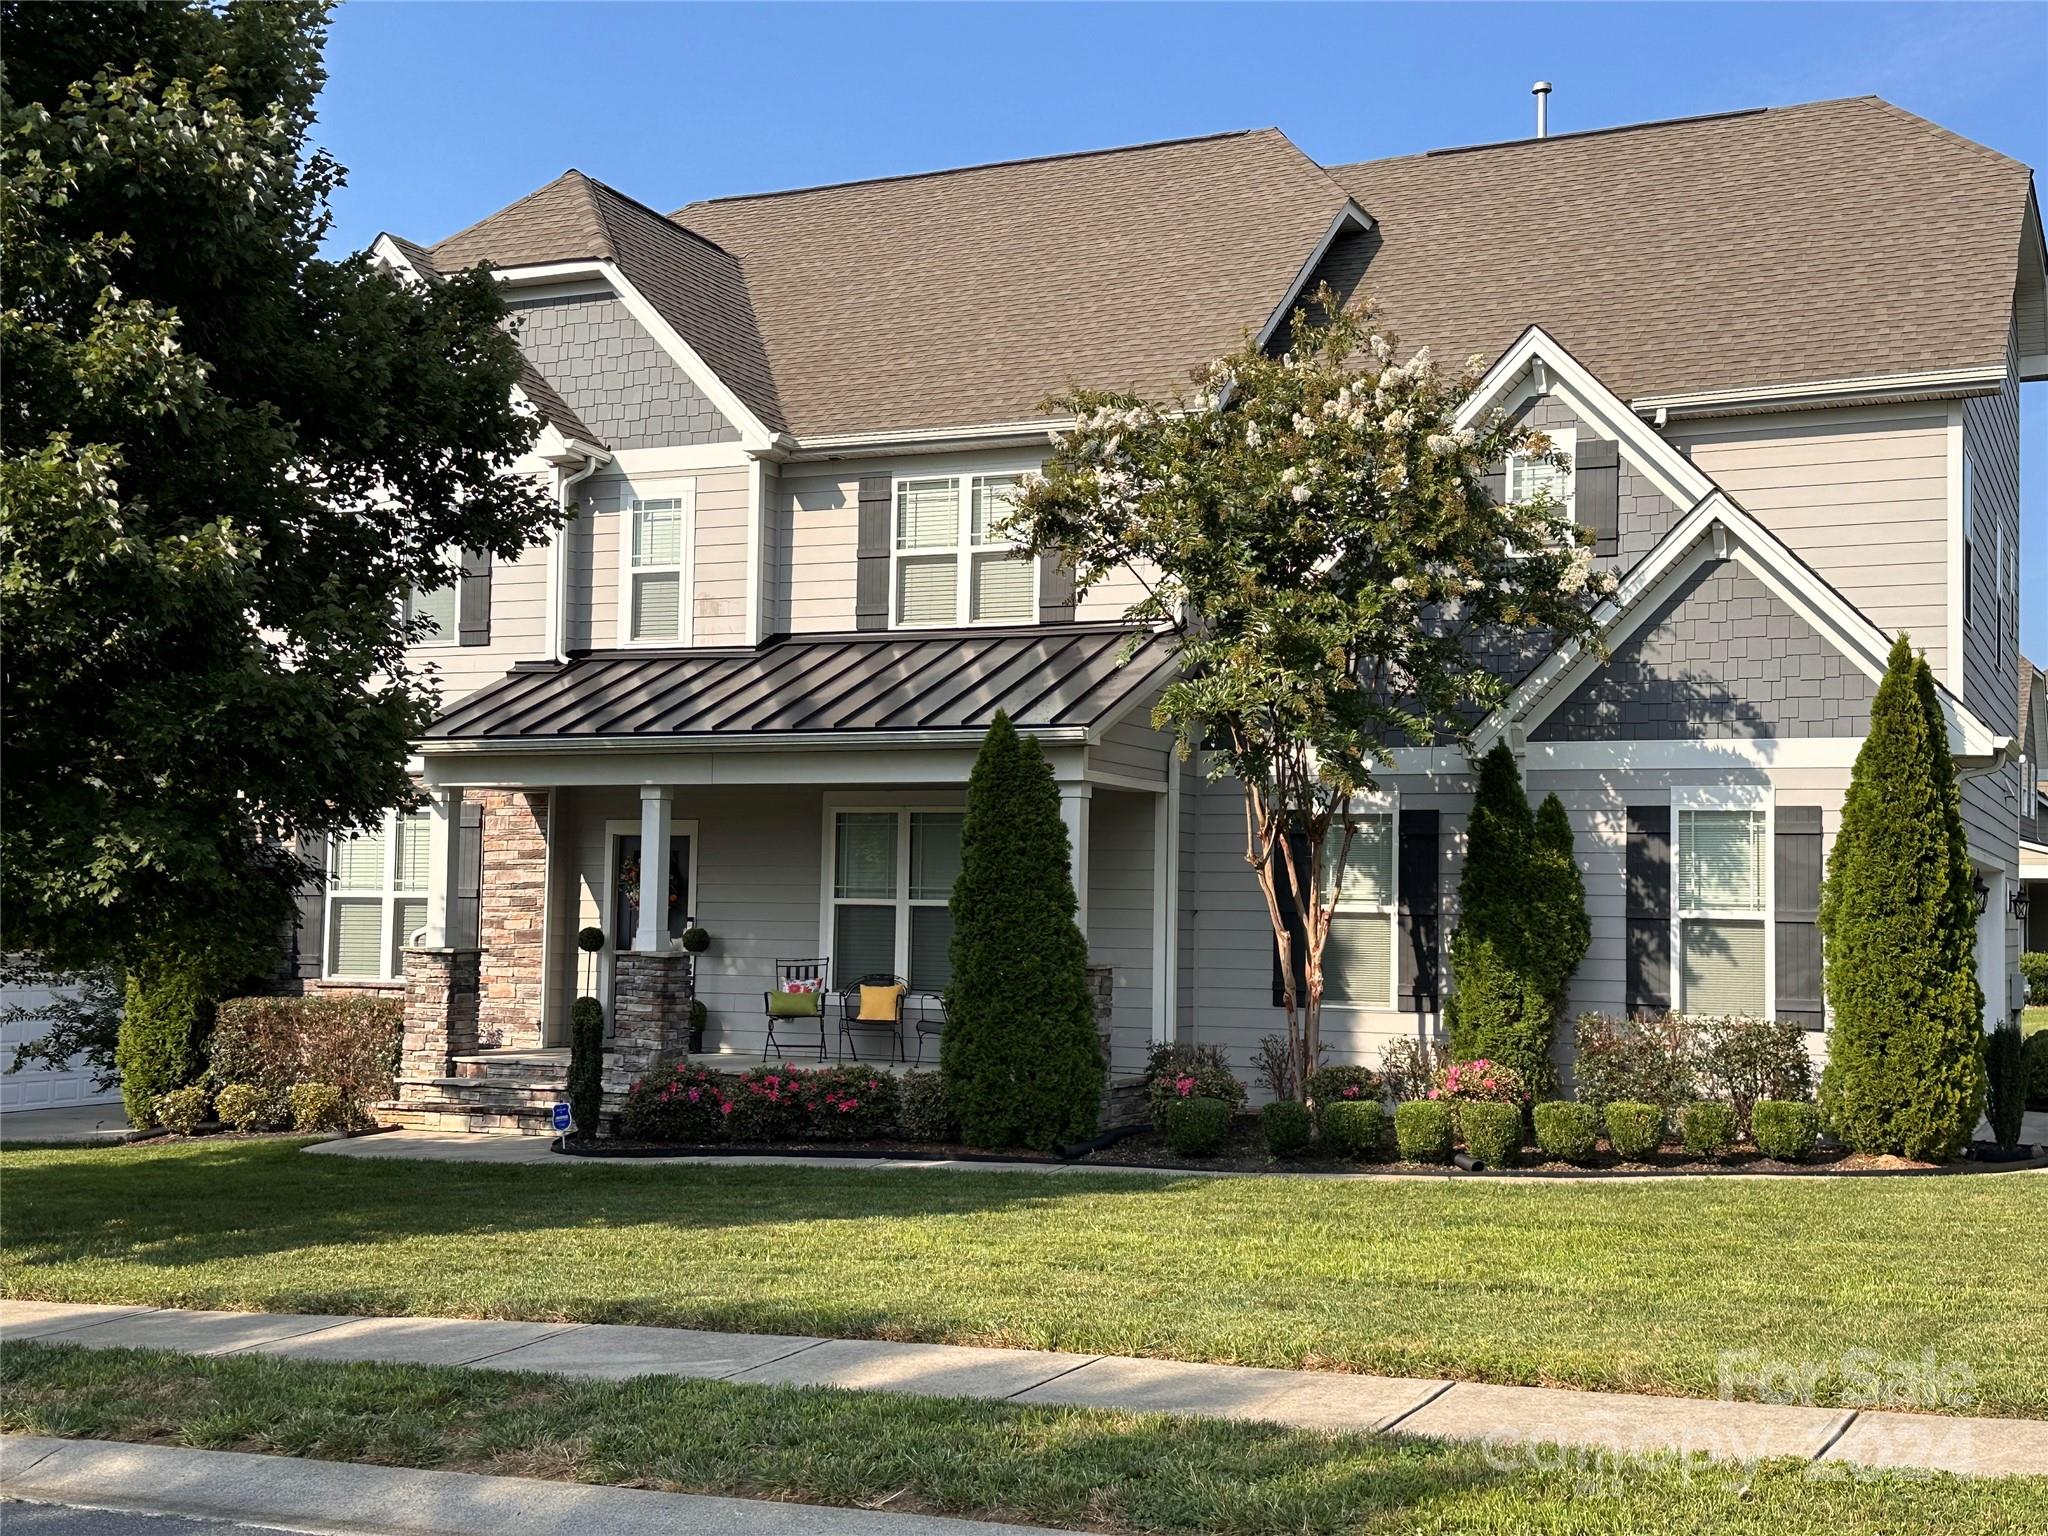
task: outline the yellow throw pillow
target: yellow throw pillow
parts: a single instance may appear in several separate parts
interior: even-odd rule
[[[893,1022],[900,1016],[900,1000],[906,989],[902,984],[883,986],[863,984],[860,988],[859,1018],[864,1021]]]

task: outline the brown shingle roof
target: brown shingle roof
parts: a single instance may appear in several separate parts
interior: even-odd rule
[[[565,436],[600,447],[608,446],[589,428],[541,373],[533,362],[522,354],[519,387],[544,421],[553,426]]]
[[[1429,343],[1442,357],[1497,356],[1530,324],[1540,324],[1624,398],[2003,364],[2029,189],[2027,167],[1874,98],[1866,97],[1341,166],[1330,171],[1378,221],[1373,235],[1347,241],[1338,261],[1345,281],[1362,280],[1406,345]]]
[[[1041,399],[1076,382],[1161,395],[1184,381],[1190,367],[1235,347],[1244,329],[1263,325],[1346,201],[1344,192],[1276,129],[689,205],[673,217],[741,259],[783,407],[798,435],[1015,421],[1037,417]]]

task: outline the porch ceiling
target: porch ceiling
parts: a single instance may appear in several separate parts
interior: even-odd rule
[[[628,740],[726,742],[841,733],[884,741],[983,729],[1003,709],[1020,729],[1080,733],[1112,718],[1174,665],[1166,642],[1148,638],[1127,663],[1120,659],[1133,632],[1125,626],[1097,624],[1009,630],[967,629],[790,637],[747,651],[644,650],[592,652],[566,664],[526,663],[447,710],[427,731],[426,750],[438,742]]]

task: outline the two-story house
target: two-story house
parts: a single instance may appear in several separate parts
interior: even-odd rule
[[[578,993],[605,997],[622,1036],[673,1003],[670,948],[688,914],[713,935],[696,976],[712,1050],[759,1059],[764,992],[777,959],[824,956],[835,978],[893,971],[923,995],[942,989],[964,785],[978,739],[998,708],[1043,741],[1059,781],[1091,958],[1113,974],[1113,1068],[1131,1071],[1155,1039],[1220,1041],[1240,1068],[1278,1021],[1274,944],[1243,857],[1238,790],[1175,758],[1148,713],[1171,659],[1157,643],[1121,663],[1132,584],[1075,595],[1055,561],[1020,561],[997,531],[1009,488],[1048,451],[1044,397],[1076,382],[1163,394],[1248,332],[1271,337],[1314,284],[1371,294],[1405,347],[1496,358],[1471,410],[1507,409],[1543,424],[1574,459],[1560,489],[1621,585],[1605,613],[1609,661],[1569,649],[1502,660],[1518,686],[1478,740],[1512,744],[1533,797],[1555,789],[1572,813],[1594,929],[1571,1008],[1764,1013],[1823,1027],[1817,886],[1890,639],[1907,632],[1938,673],[1983,898],[1979,951],[1989,1015],[2007,1007],[2017,942],[2019,385],[2048,375],[2042,226],[2028,168],[1871,97],[1320,167],[1275,129],[693,204],[665,216],[575,171],[431,247],[384,236],[378,257],[422,280],[483,261],[498,271],[530,366],[522,391],[547,424],[530,466],[575,512],[557,538],[497,568],[451,554],[451,585],[415,598],[442,638],[417,657],[439,669],[444,710],[419,748],[428,808],[330,852],[331,882],[303,905],[298,968],[308,987],[412,984],[406,1096],[417,1120],[460,1115],[459,1078],[561,1043]],[[1330,960],[1332,1059],[1375,1060],[1384,1041],[1436,1026],[1471,780],[1461,749],[1402,748],[1376,802]],[[1501,488],[1520,495],[1544,466],[1506,464]]]

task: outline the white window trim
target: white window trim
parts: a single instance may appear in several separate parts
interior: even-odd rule
[[[397,884],[401,813],[394,809],[383,813],[384,854],[382,880],[378,888],[338,886],[336,879],[340,850],[346,838],[328,838],[322,932],[321,979],[365,983],[403,981],[403,966],[398,957],[401,936],[394,931],[399,902],[414,899],[424,904],[429,898],[428,888],[406,889]],[[372,901],[379,903],[379,950],[382,968],[376,973],[342,972],[334,968],[339,930],[334,916],[337,903]]]
[[[889,609],[891,629],[918,630],[969,627],[1012,627],[1037,621],[1036,562],[1032,562],[1032,613],[1025,619],[971,619],[975,555],[1018,550],[1015,541],[974,543],[972,525],[972,492],[976,481],[1020,477],[1027,470],[992,468],[928,473],[899,472],[892,476],[889,533]],[[939,623],[909,623],[902,618],[899,567],[903,557],[928,558],[941,552],[942,546],[902,549],[898,535],[903,487],[908,483],[947,480],[953,484],[956,506],[956,533],[953,549],[955,564],[955,618]]]
[[[608,819],[604,824],[604,882],[595,894],[596,924],[605,933],[605,943],[599,954],[599,996],[605,1001],[606,1020],[612,1019],[614,958],[621,945],[621,935],[612,931],[611,897],[616,877],[616,848],[619,835],[641,835],[643,826],[639,819]],[[702,892],[698,875],[701,847],[696,819],[671,818],[670,837],[681,835],[689,837],[689,855],[686,876],[692,906],[701,909],[684,915],[701,918]],[[624,935],[625,947],[629,949],[634,935]]]
[[[1361,816],[1386,816],[1389,820],[1389,867],[1388,900],[1365,910],[1376,916],[1382,916],[1390,926],[1387,994],[1383,1003],[1362,1003],[1350,1000],[1334,1001],[1325,995],[1324,1010],[1347,1014],[1398,1009],[1400,949],[1400,799],[1397,791],[1384,791],[1373,795],[1355,797],[1351,807],[1354,814]],[[1355,915],[1361,910],[1356,902],[1339,902],[1338,916]]]
[[[1685,1013],[1683,925],[1686,919],[1745,921],[1760,921],[1763,928],[1763,1018],[1776,1018],[1775,806],[1773,790],[1766,785],[1674,785],[1670,792],[1671,819],[1670,982],[1673,1012]],[[1686,811],[1759,811],[1763,813],[1761,891],[1764,903],[1760,912],[1704,908],[1687,909],[1683,904],[1682,813]]]
[[[436,555],[448,569],[450,574],[446,589],[452,593],[454,601],[447,636],[441,640],[408,641],[409,648],[416,650],[440,650],[461,648],[463,555],[458,546],[445,546]],[[414,615],[414,594],[419,589],[409,586],[401,598],[401,616],[409,627]],[[437,587],[429,590],[437,592],[445,589]]]
[[[820,894],[819,954],[825,958],[828,986],[840,982],[832,963],[836,907],[843,904],[888,907],[898,912],[892,974],[910,978],[910,910],[914,907],[944,907],[949,901],[910,897],[910,831],[912,814],[921,812],[964,816],[964,798],[946,804],[921,795],[889,794],[850,800],[826,799],[823,816]],[[839,898],[836,894],[836,819],[840,814],[894,814],[897,819],[897,892],[893,898]]]
[[[695,477],[666,481],[629,482],[622,489],[618,529],[617,641],[621,648],[671,648],[693,644],[694,616],[694,557],[697,521]],[[644,503],[672,499],[681,501],[680,561],[677,565],[633,566],[632,551],[635,515]],[[633,638],[633,577],[635,573],[675,571],[679,580],[677,637]]]
[[[1571,460],[1572,467],[1563,471],[1567,493],[1563,500],[1563,511],[1567,520],[1576,523],[1576,429],[1570,426],[1543,430],[1551,440],[1554,448]],[[1514,493],[1514,471],[1517,464],[1528,465],[1539,461],[1535,456],[1512,451],[1504,462],[1503,491],[1510,503],[1518,500]]]

